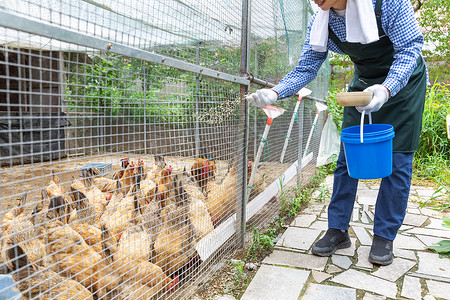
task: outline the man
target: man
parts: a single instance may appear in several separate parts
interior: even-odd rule
[[[421,50],[423,43],[423,37],[414,16],[414,12],[409,0],[313,0],[320,8],[311,19],[308,28],[308,33],[298,65],[272,89],[261,89],[247,97],[248,101],[256,106],[263,107],[283,98],[290,97],[315,78],[318,70],[330,51],[348,55],[354,64],[354,76],[348,91],[372,91],[373,95],[371,102],[363,107],[345,107],[342,128],[358,125],[362,113],[371,114],[373,123],[393,124],[395,135],[393,146],[393,173],[382,179],[375,208],[374,235],[369,257],[370,262],[381,265],[387,265],[393,262],[393,242],[405,216],[411,181],[413,156],[418,147],[426,91],[427,73]],[[351,243],[348,233],[349,224],[357,190],[358,180],[349,176],[345,158],[345,153],[341,150],[334,175],[333,193],[328,210],[328,231],[311,249],[314,254],[322,256],[330,256],[338,249],[350,247]]]

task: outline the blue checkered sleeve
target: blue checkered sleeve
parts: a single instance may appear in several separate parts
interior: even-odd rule
[[[407,83],[415,67],[423,45],[423,36],[415,19],[413,9],[409,0],[383,0],[382,7],[381,23],[384,31],[393,44],[395,52],[394,60],[386,79],[383,83],[390,91],[391,97],[396,95]],[[311,19],[309,23],[307,35],[299,61],[297,66],[280,81],[280,83],[273,88],[279,95],[279,99],[291,96],[314,79],[321,65],[326,58],[328,52],[314,52],[309,44],[310,29],[317,12]],[[334,12],[330,12],[329,25],[340,41],[346,41],[345,19],[337,16]],[[344,54],[330,38],[328,41],[327,50],[340,54]],[[376,0],[372,0],[375,7]]]

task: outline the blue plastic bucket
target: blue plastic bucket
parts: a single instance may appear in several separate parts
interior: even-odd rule
[[[360,134],[360,126],[353,126],[341,130],[341,140],[343,143],[347,166],[350,177],[357,179],[373,179],[382,178],[388,176],[392,173],[392,165],[393,139],[395,135],[392,125],[386,124],[367,124],[363,126],[363,143],[361,143]]]

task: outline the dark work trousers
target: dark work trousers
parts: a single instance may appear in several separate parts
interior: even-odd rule
[[[404,219],[409,195],[412,173],[412,164],[414,153],[401,153],[393,152],[393,170],[391,175],[382,179],[380,186],[375,208],[374,226],[373,233],[389,240],[394,240],[398,230],[401,226]],[[340,151],[336,169],[334,173],[333,194],[328,209],[328,227],[343,230],[348,230],[351,216],[356,196],[358,183],[358,179],[351,178],[348,173],[344,151]]]

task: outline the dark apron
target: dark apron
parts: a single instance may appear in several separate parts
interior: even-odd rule
[[[394,125],[395,137],[393,141],[393,152],[414,152],[418,147],[422,124],[422,116],[424,108],[427,76],[426,75],[426,67],[422,56],[418,57],[416,66],[406,86],[384,104],[379,111],[372,113],[372,123],[379,123]],[[376,84],[382,84],[386,78],[394,59],[396,53],[390,40],[385,34],[382,28],[381,21],[381,6],[382,0],[377,0],[375,10],[379,36],[380,38],[378,41],[368,44],[341,42],[329,27],[329,36],[344,53],[348,55],[354,64],[354,76],[349,86],[348,91],[361,91],[370,86]],[[342,128],[359,125],[360,123],[361,114],[353,107],[345,107]],[[367,116],[365,122],[368,123],[368,118]]]

